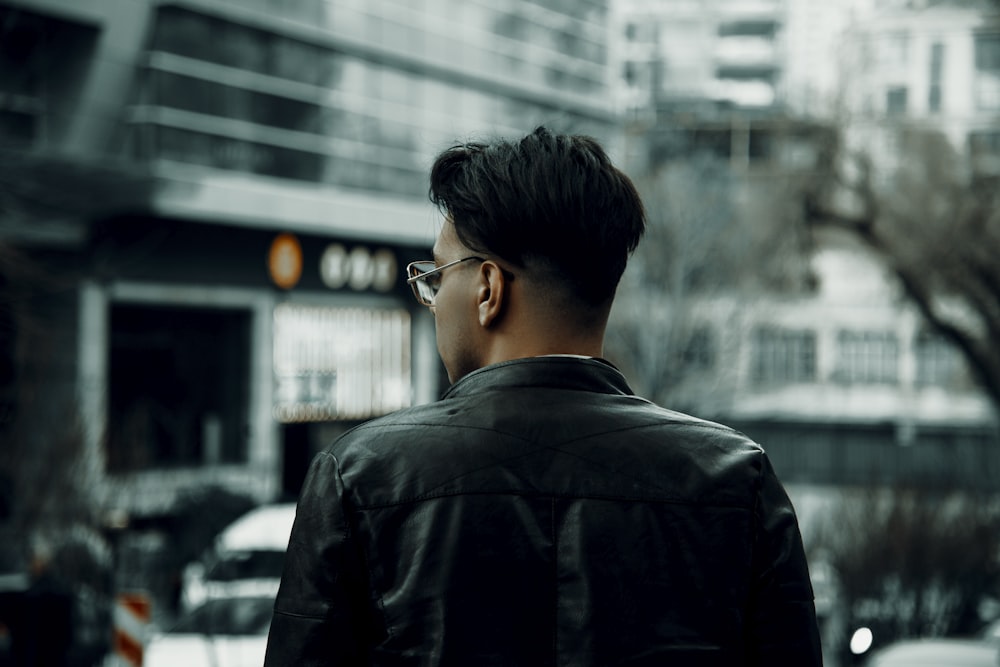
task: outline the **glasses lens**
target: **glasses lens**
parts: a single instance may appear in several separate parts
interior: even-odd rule
[[[418,301],[425,305],[432,305],[440,284],[439,280],[439,273],[434,273],[428,276],[423,277],[427,272],[432,271],[436,268],[435,262],[428,261],[411,263],[408,267],[408,275],[412,279],[411,286]]]
[[[426,305],[433,305],[434,300],[437,292],[436,288],[423,279],[418,279],[412,283],[416,295],[419,301]]]
[[[436,267],[433,261],[417,261],[409,264],[407,268],[408,272],[408,277],[413,278],[432,270]]]

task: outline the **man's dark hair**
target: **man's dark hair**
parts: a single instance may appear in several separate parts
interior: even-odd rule
[[[566,285],[582,301],[595,306],[610,302],[630,255],[637,246],[645,227],[645,212],[640,198],[630,178],[614,166],[596,139],[580,135],[558,135],[541,126],[519,141],[501,139],[491,143],[470,142],[454,146],[439,154],[431,170],[429,195],[432,202],[453,222],[459,239],[470,249],[492,255]]]

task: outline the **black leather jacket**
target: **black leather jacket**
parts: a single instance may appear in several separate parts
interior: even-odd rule
[[[821,664],[813,597],[795,514],[761,447],[731,429],[657,407],[635,396],[617,370],[600,360],[540,356],[476,370],[453,385],[439,402],[402,411],[354,428],[316,458],[302,490],[268,642],[266,666],[314,665],[591,666],[630,665],[757,665],[807,667]]]

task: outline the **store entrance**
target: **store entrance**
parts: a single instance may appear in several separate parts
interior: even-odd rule
[[[125,304],[115,304],[110,309],[109,389],[107,466],[110,473],[179,466],[243,463],[247,461],[249,344],[251,314],[248,310]]]

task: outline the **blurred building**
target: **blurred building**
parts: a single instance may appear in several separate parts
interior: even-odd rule
[[[621,30],[619,104],[629,120],[629,134],[637,137],[653,131],[667,141],[654,141],[653,155],[648,155],[641,141],[632,143],[631,163],[639,170],[667,157],[706,151],[730,161],[735,167],[745,169],[752,163],[773,163],[780,153],[801,151],[803,139],[810,144],[818,129],[803,107],[829,95],[827,84],[835,69],[825,50],[836,28],[824,21],[827,14],[837,14],[838,3],[810,3],[805,0],[720,0],[708,3],[688,0],[619,0]],[[796,37],[812,31],[826,36],[824,41],[814,37],[808,42]],[[780,135],[789,139],[780,145],[774,139]]]
[[[3,267],[5,283],[44,284],[43,297],[7,310],[1,340],[12,363],[4,384],[4,420],[15,437],[47,441],[77,422],[101,501],[135,517],[163,515],[187,491],[212,484],[265,501],[296,494],[311,455],[338,433],[366,419],[436,397],[445,380],[436,355],[432,316],[414,301],[403,276],[407,262],[428,257],[440,221],[426,198],[426,174],[434,154],[459,140],[490,134],[524,134],[543,122],[557,130],[589,133],[615,146],[618,118],[613,100],[608,0],[513,0],[499,4],[480,0],[5,0],[0,3],[0,140],[4,185],[13,185],[19,196],[0,200],[0,241],[21,262]],[[24,389],[34,376],[45,398]]]
[[[894,153],[888,135],[904,118],[946,131],[960,150],[969,149],[975,157],[997,156],[1000,44],[995,16],[984,12],[985,4],[854,1],[818,3],[801,0],[689,2],[682,0],[625,0],[622,21],[625,41],[620,99],[629,116],[629,158],[637,170],[654,171],[705,153],[732,165],[735,211],[744,226],[772,226],[782,188],[806,175],[839,123],[848,127],[847,136],[887,157]],[[815,488],[905,481],[995,489],[1000,475],[996,416],[955,349],[928,329],[879,260],[846,235],[817,235],[818,251],[811,263],[817,289],[808,293],[774,294],[750,304],[725,294],[703,300],[687,323],[696,349],[692,393],[710,386],[697,412],[736,425],[764,444],[787,483]]]
[[[774,105],[782,76],[781,37],[784,17],[782,0],[734,0],[722,2],[701,2],[690,0],[621,0],[625,45],[622,62],[627,106],[640,109],[648,107],[654,96],[659,99],[709,101],[722,105],[744,108],[762,108]]]
[[[1000,8],[994,2],[972,2],[916,3],[884,2],[857,14],[847,28],[839,56],[842,69],[842,110],[852,118],[852,141],[874,143],[883,155],[891,156],[898,137],[897,129],[904,125],[943,132],[958,151],[968,151],[975,168],[995,173],[1000,169],[1000,32]]]
[[[998,432],[994,408],[976,386],[959,352],[928,328],[915,310],[905,305],[900,289],[872,256],[841,238],[829,239],[815,261],[825,280],[815,308],[803,307],[804,321],[820,325],[798,328],[807,338],[816,385],[783,396],[785,406],[801,406],[800,413],[821,415],[831,408],[842,413],[829,423],[856,423],[853,432],[832,426],[822,437],[830,443],[819,456],[793,451],[794,444],[780,445],[782,437],[799,440],[803,431],[776,426],[778,447],[799,461],[788,465],[807,479],[818,473],[836,483],[906,480],[996,489]],[[973,170],[996,174],[1000,149],[1000,32],[995,2],[855,1],[838,24],[840,34],[833,56],[837,66],[836,102],[827,116],[843,128],[844,142],[850,147],[864,147],[876,162],[875,168],[889,174],[898,164],[902,137],[906,131],[941,132]],[[762,410],[764,400],[744,403],[744,409]],[[805,409],[803,403],[811,401],[817,408]]]

